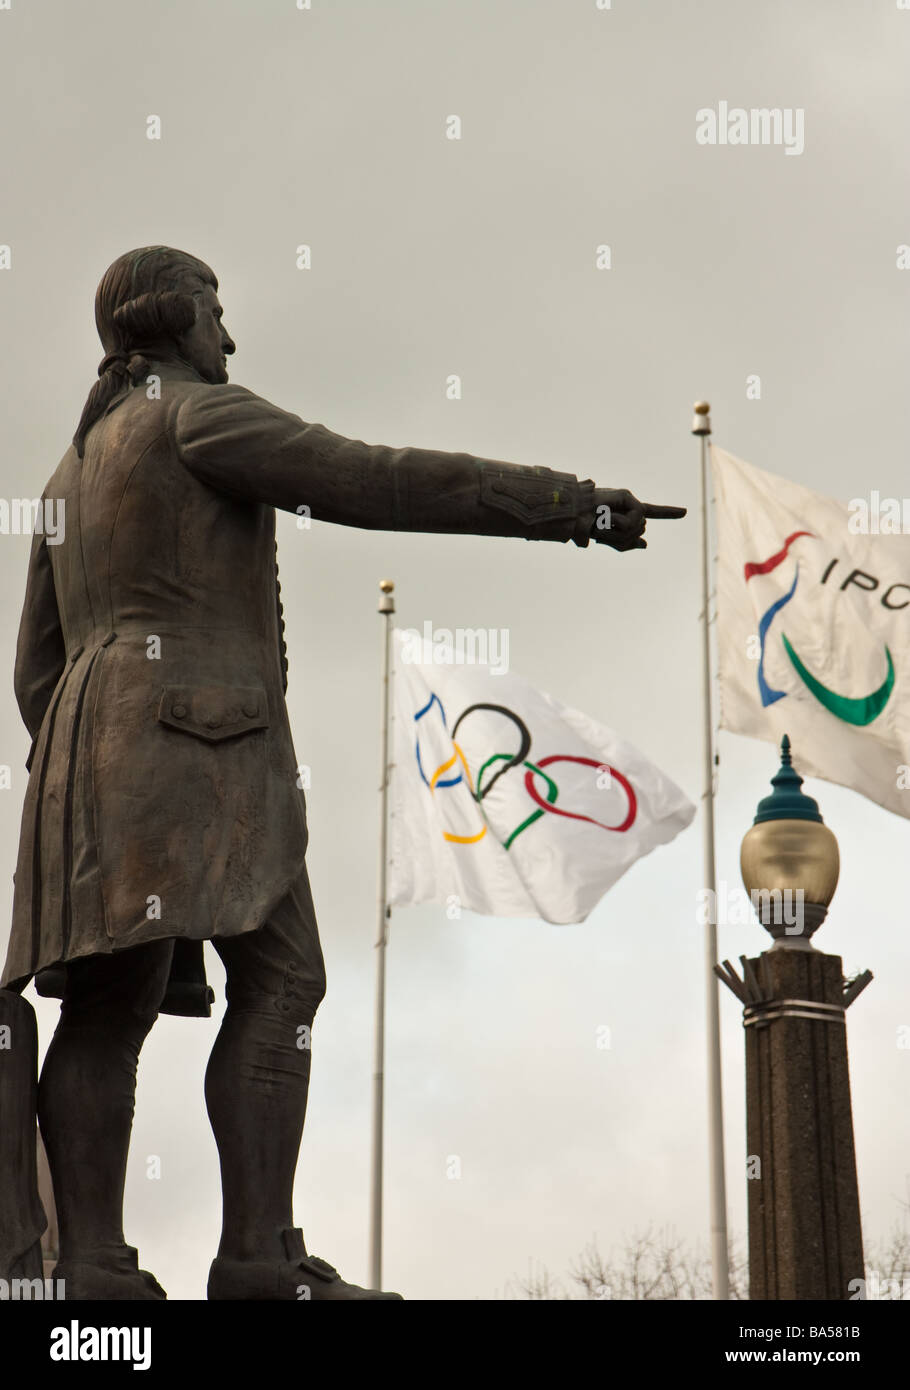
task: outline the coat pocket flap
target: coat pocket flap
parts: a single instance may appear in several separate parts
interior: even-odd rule
[[[217,741],[269,725],[268,702],[265,690],[261,687],[195,686],[168,686],[163,689],[157,719],[167,725],[209,741]]]

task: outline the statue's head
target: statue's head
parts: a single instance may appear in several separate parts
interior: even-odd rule
[[[163,246],[152,246],[131,251],[118,258],[106,271],[96,292],[95,315],[99,335],[107,354],[127,354],[140,351],[147,357],[157,349],[176,351],[209,382],[227,381],[226,357],[236,349],[221,322],[222,310],[217,298],[217,278],[207,265],[186,252]]]
[[[226,358],[236,349],[222,322],[222,310],[217,297],[217,280],[209,266],[187,253],[161,245],[136,249],[119,257],[104,273],[95,297],[95,322],[106,354],[98,370],[99,380],[91,391],[73,441],[81,458],[86,434],[116,394],[149,372],[151,359],[177,356],[191,365],[205,381],[217,384],[227,382]]]

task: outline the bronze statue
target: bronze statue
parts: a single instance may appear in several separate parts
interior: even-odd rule
[[[0,1051],[0,1081],[26,1131],[35,1062],[21,991],[33,976],[40,993],[62,997],[61,1014],[37,1087],[37,1114],[50,1161],[62,1249],[54,1277],[65,1281],[67,1299],[162,1299],[165,1293],[123,1239],[122,1204],[139,1050],[159,1012],[210,1015],[201,944],[211,939],[227,970],[227,1009],[207,1067],[205,1094],[223,1173],[223,1233],[207,1284],[209,1299],[398,1298],[345,1283],[329,1264],[308,1255],[292,1214],[292,1188],[305,1113],[310,1063],[309,1030],[325,989],[323,961],[305,863],[308,826],[285,704],[287,666],[276,563],[275,507],[348,526],[607,544],[620,551],[644,547],[645,519],[685,515],[562,473],[442,452],[366,445],[297,418],[227,380],[226,359],[236,349],[224,326],[213,272],[193,256],[165,247],[147,247],[120,256],[100,281],[94,312],[105,355],[72,443],[43,494],[65,508],[62,544],[35,533],[14,669],[17,701],[32,739],[16,876],[12,930],[0,996],[22,1039],[18,1077]],[[0,1194],[0,1274],[32,1267],[42,1221],[30,1173],[20,1173],[16,1213]],[[20,1170],[34,1163],[34,1108],[30,1132],[15,1140]]]

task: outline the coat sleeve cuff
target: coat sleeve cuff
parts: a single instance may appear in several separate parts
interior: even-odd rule
[[[596,514],[594,500],[595,484],[591,479],[577,482],[576,516],[572,539],[577,546],[584,548],[588,546],[593,528]]]
[[[528,539],[568,541],[573,539],[578,545],[587,546],[594,522],[595,512],[594,499],[595,484],[590,480],[579,481],[574,475],[547,469],[483,461],[481,465],[480,486],[481,503],[491,517],[500,516],[489,525],[489,533],[521,535]]]

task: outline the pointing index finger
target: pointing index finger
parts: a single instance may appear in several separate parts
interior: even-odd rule
[[[648,504],[642,503],[640,507],[645,518],[652,519],[680,519],[688,513],[686,508],[677,506]]]

